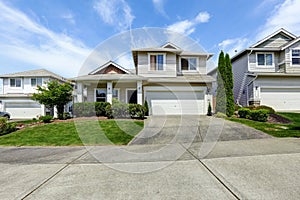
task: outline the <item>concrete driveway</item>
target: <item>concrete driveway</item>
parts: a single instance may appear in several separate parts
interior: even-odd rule
[[[220,141],[245,140],[252,139],[271,138],[272,137],[262,132],[250,127],[244,125],[219,118],[203,116],[152,116],[146,120],[144,130],[139,134],[136,137],[129,145],[144,144],[159,144],[182,143],[188,143],[192,142],[197,143],[197,142]]]
[[[54,147],[0,147],[0,195],[1,199],[300,199],[300,176],[299,172],[300,160],[300,144],[299,139],[293,138],[279,139],[257,134],[258,138],[246,140],[239,136],[232,136],[233,140],[199,136],[198,132],[191,134],[198,137],[184,137],[189,132],[181,132],[192,126],[195,121],[187,118],[183,121],[184,126],[175,136],[175,140],[172,141],[171,136],[166,137],[166,143],[162,143],[158,138],[162,138],[161,133],[157,136],[153,135],[152,144],[145,144],[122,146]],[[214,120],[210,132],[219,132],[221,123]],[[178,121],[172,120],[169,122],[165,122],[168,128],[173,130],[174,126],[178,125]],[[224,127],[236,126],[230,123]],[[222,136],[224,130],[229,131],[229,129],[223,128],[221,134]],[[157,128],[149,122],[149,127]]]

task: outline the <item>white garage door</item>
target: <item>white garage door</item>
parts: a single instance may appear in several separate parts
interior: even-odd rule
[[[203,91],[188,92],[184,91],[178,91],[174,92],[166,91],[149,91],[151,92],[146,92],[146,98],[150,105],[151,114],[154,115],[197,115],[204,114],[204,95]]]
[[[261,91],[261,105],[267,105],[273,107],[275,110],[280,111],[287,111],[300,110],[300,88],[262,88]]]
[[[39,115],[41,115],[41,105],[33,102],[6,102],[5,104],[5,108],[6,112],[10,113],[12,119],[16,119],[21,118],[19,119],[26,118],[28,119],[35,118]]]

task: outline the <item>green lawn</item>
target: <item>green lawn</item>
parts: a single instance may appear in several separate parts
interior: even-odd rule
[[[276,137],[300,137],[300,113],[276,113],[286,118],[290,119],[293,123],[291,124],[275,124],[263,122],[258,122],[246,119],[236,118],[227,118],[228,120],[241,123],[262,131]]]
[[[97,121],[89,120],[80,120],[82,121],[71,122],[73,121],[38,125],[29,127],[26,128],[7,135],[0,136],[0,145],[11,146],[50,146],[95,145],[101,145],[114,144],[121,145],[126,144],[138,133],[143,129],[143,121],[119,120],[101,120]]]

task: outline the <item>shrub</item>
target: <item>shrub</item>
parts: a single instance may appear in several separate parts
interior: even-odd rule
[[[17,130],[16,128],[16,124],[14,123],[8,123],[6,118],[4,117],[0,117],[0,135],[8,134],[9,133],[13,132]]]
[[[112,116],[115,118],[129,118],[129,108],[128,104],[124,103],[121,102],[116,100],[117,101],[114,101],[111,108],[112,112]]]
[[[250,112],[251,120],[263,122],[266,122],[268,120],[269,114],[269,110],[263,109],[259,109],[261,110],[253,110]]]
[[[63,114],[63,118],[64,120],[71,119],[72,118],[69,112],[64,112]]]
[[[209,102],[207,114],[207,116],[212,116],[212,112],[211,103]]]
[[[226,118],[227,116],[225,113],[219,112],[213,116],[216,116],[214,117],[221,118]]]
[[[95,102],[95,109],[94,107],[96,114],[96,116],[107,116],[106,111],[106,107],[111,104],[108,102]]]
[[[234,109],[235,107],[235,111],[237,111],[241,108],[243,108],[239,105],[235,104]]]
[[[142,105],[136,104],[129,104],[129,113],[131,118],[133,118],[144,119],[146,111],[146,107]]]
[[[44,123],[50,123],[53,118],[53,117],[49,115],[44,115],[46,116],[42,116],[38,119],[40,120]]]
[[[268,113],[271,114],[275,114],[275,110],[271,107],[263,105],[259,106],[258,106],[254,109],[257,110],[263,110],[261,109],[265,110],[268,110]]]
[[[245,118],[249,119],[251,117],[250,112],[251,114],[251,110],[248,108],[241,108],[238,110],[238,114],[240,118]]]
[[[146,101],[144,102],[145,112],[145,116],[149,116],[149,109],[148,102]]]
[[[74,115],[76,115],[76,117],[85,117],[96,116],[95,107],[95,103],[93,102],[85,102],[83,103],[75,103],[74,106]]]

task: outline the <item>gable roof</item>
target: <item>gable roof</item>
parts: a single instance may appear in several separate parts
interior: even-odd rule
[[[0,75],[0,78],[5,78],[22,77],[51,77],[65,82],[67,81],[64,77],[60,76],[59,75],[45,69],[39,69],[37,70],[32,70],[20,72],[8,74]]]
[[[297,38],[295,35],[282,28],[264,38],[256,43],[249,48],[254,48],[265,42],[275,36],[279,34],[282,34],[287,37],[293,40]]]
[[[284,50],[289,47],[300,41],[300,37],[296,38],[296,39],[289,42],[281,47],[281,50]]]
[[[128,70],[124,68],[116,63],[112,61],[110,61],[108,62],[92,71],[92,72],[89,73],[89,75],[95,75],[102,71],[106,68],[110,67],[111,65],[122,71],[126,74],[130,74],[132,73]]]
[[[172,49],[181,50],[181,48],[180,48],[174,44],[170,42],[168,42],[160,47],[164,48],[168,48]]]

